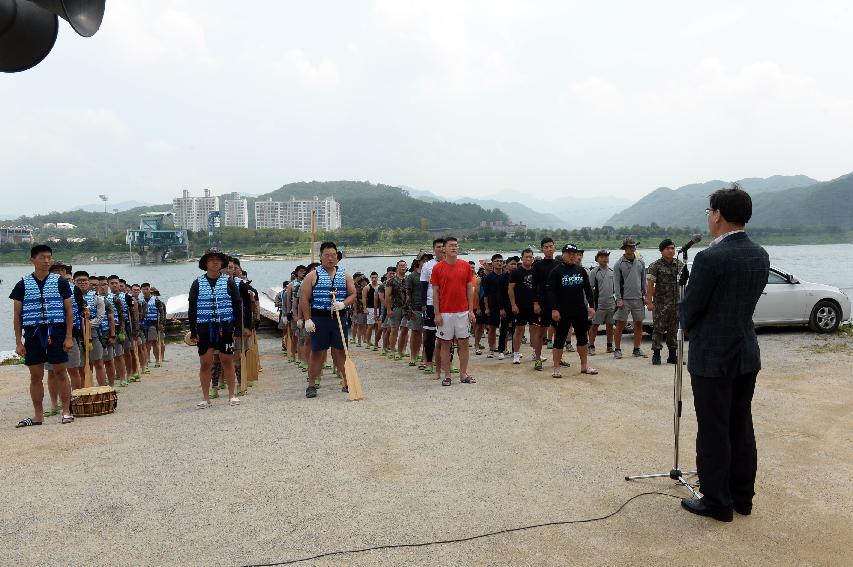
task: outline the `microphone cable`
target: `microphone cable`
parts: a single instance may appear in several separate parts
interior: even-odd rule
[[[340,555],[349,555],[367,552],[392,549],[415,548],[466,542],[494,536],[542,528],[575,524],[589,523],[606,520],[619,514],[630,502],[643,496],[656,495],[680,499],[680,496],[666,492],[650,491],[637,494],[626,500],[614,511],[603,516],[570,520],[553,521],[510,528],[458,538],[411,543],[388,544],[354,549],[330,551],[312,556],[269,563],[255,563],[243,565],[242,567],[275,567],[288,565]],[[673,485],[677,487],[681,485]]]

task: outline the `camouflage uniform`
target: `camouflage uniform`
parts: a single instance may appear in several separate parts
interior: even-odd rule
[[[657,351],[661,350],[664,335],[666,335],[666,343],[671,353],[674,353],[677,345],[676,337],[678,326],[677,304],[679,295],[678,284],[679,275],[685,264],[677,259],[667,263],[662,257],[649,265],[647,279],[655,284],[653,319],[654,330],[652,336],[652,348]]]

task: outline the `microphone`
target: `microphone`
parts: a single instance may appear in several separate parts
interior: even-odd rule
[[[685,252],[691,248],[695,244],[702,240],[702,235],[697,233],[692,236],[691,240],[679,249],[678,252],[680,254]]]

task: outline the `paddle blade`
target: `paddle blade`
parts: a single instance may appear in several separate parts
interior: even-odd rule
[[[348,390],[349,398],[350,401],[357,401],[363,399],[363,395],[360,381],[356,367],[350,358],[347,358],[345,362],[345,373]]]

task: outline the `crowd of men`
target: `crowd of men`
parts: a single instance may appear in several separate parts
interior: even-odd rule
[[[17,427],[40,425],[45,417],[54,416],[62,412],[61,423],[68,424],[74,421],[70,403],[72,390],[98,385],[126,387],[148,373],[151,360],[157,368],[164,360],[165,351],[164,330],[166,312],[165,305],[159,298],[159,291],[146,282],[140,284],[130,283],[116,275],[96,275],[53,260],[51,247],[37,244],[31,250],[32,273],[18,281],[9,296],[13,301],[13,323],[17,354],[23,358],[30,372],[30,391],[34,412],[33,416],[19,420]],[[45,369],[48,375],[49,409],[43,409]]]
[[[347,273],[337,265],[342,257],[333,241],[321,244],[321,262],[297,266],[275,301],[281,312],[282,346],[308,376],[307,398],[315,398],[330,347],[335,369],[347,391],[343,360],[345,346],[370,349],[394,361],[407,360],[409,365],[440,379],[443,386],[453,385],[452,375],[458,373],[460,383],[472,384],[477,381],[469,371],[471,341],[475,354],[522,364],[521,344],[529,340],[534,371],[543,371],[547,363],[543,350],[550,349],[551,376],[561,378],[561,369],[571,365],[563,357],[565,349],[578,353],[582,374],[597,374],[598,370],[589,365],[589,357],[596,355],[595,344],[601,324],[605,326],[606,352],[622,359],[622,334],[629,320],[633,325],[633,358],[649,358],[640,346],[647,309],[653,312],[652,364],[661,364],[664,339],[668,348],[667,363],[677,363],[676,347],[678,282],[684,264],[675,259],[675,246],[668,238],[659,244],[661,257],[647,267],[636,251],[639,242],[627,237],[621,247],[623,254],[612,268],[609,251],[598,250],[593,267],[583,268],[584,250],[567,243],[556,258],[556,246],[552,238],[541,239],[538,259],[531,247],[508,259],[497,253],[481,266],[460,259],[457,238],[435,238],[431,253],[421,253],[409,267],[404,259],[386,268],[385,273]]]

